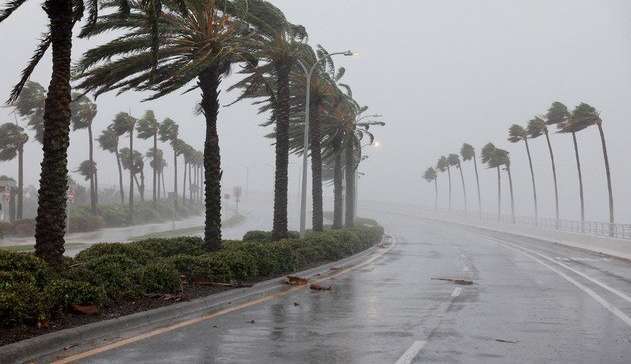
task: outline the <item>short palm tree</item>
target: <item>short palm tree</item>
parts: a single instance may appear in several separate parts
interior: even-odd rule
[[[73,101],[71,104],[71,123],[74,131],[83,129],[87,129],[88,133],[89,157],[88,162],[89,162],[88,166],[92,165],[93,167],[83,171],[91,171],[95,174],[87,176],[86,180],[90,182],[90,201],[91,211],[93,215],[97,215],[98,194],[97,175],[96,177],[97,169],[94,160],[94,149],[93,126],[93,122],[97,114],[97,105],[95,104],[86,96],[78,94],[73,94]]]
[[[602,120],[597,110],[592,106],[585,103],[580,103],[573,111],[568,122],[563,126],[562,131],[567,132],[575,133],[594,125],[598,127],[602,147],[606,177],[607,181],[609,206],[609,219],[611,236],[613,233],[613,225],[615,222],[613,193],[612,186],[610,166],[604,132],[602,125]]]
[[[119,179],[119,190],[121,201],[121,205],[125,205],[125,198],[123,184],[123,178],[121,162],[119,150],[119,140],[120,136],[114,128],[112,124],[104,130],[98,138],[99,146],[104,150],[114,154],[115,155],[118,169]]]
[[[438,208],[438,191],[437,174],[435,169],[431,167],[429,167],[425,172],[422,177],[429,183],[434,183],[435,195],[435,210],[439,209]]]
[[[477,191],[478,201],[479,213],[482,217],[482,208],[481,197],[479,177],[477,164],[477,160],[475,150],[473,146],[467,143],[464,143],[461,149],[460,153],[463,161],[467,161],[472,160],[474,165],[474,170],[476,178]]]
[[[545,135],[549,152],[551,163],[553,177],[553,181],[555,198],[555,209],[556,225],[558,229],[559,223],[559,199],[558,184],[556,166],[554,154],[551,143],[548,128],[545,121],[542,117],[536,117],[530,121],[527,128],[528,135],[530,139],[535,139],[543,135]]]
[[[131,14],[125,23],[125,32],[119,37],[110,42],[88,51],[78,65],[79,88],[98,94],[116,89],[122,92],[127,90],[154,91],[148,99],[156,99],[186,87],[190,90],[200,88],[202,96],[200,106],[206,120],[205,160],[206,186],[205,242],[209,251],[221,249],[221,164],[217,126],[219,89],[223,77],[228,74],[233,64],[246,61],[255,63],[250,54],[249,42],[252,35],[248,26],[233,15],[247,11],[247,2],[208,0],[189,0],[184,2],[186,9],[179,7],[163,9],[163,14],[157,19],[152,15],[153,10],[138,3],[130,4]],[[105,16],[100,18],[91,34],[101,34],[106,31],[120,29],[120,18]],[[161,33],[160,46],[156,61],[155,54],[147,46],[147,40],[153,33],[147,25],[157,21]],[[107,3],[108,7],[117,7],[117,3]]]
[[[113,129],[118,135],[129,134],[129,155],[134,155],[134,147],[133,143],[134,139],[134,133],[135,125],[137,120],[129,114],[124,112],[121,112],[116,115],[112,125]],[[129,178],[130,178],[129,185],[129,214],[130,222],[133,223],[134,211],[134,168],[129,168],[130,173]],[[125,167],[124,160],[121,149],[121,156],[123,163]]]
[[[449,154],[447,158],[449,166],[452,166],[459,170],[461,178],[463,193],[465,214],[469,213],[468,212],[468,206],[467,199],[466,186],[463,172],[459,155],[457,154],[451,153],[453,154]]]
[[[177,157],[179,154],[177,148],[177,144],[179,133],[179,126],[171,119],[167,117],[160,125],[159,129],[159,133],[160,141],[164,143],[170,143],[173,151],[173,156],[174,180],[174,184],[173,188],[174,192],[174,203],[176,210],[178,205],[178,184],[177,177],[178,179],[177,166]]]
[[[441,156],[437,162],[436,167],[437,171],[443,172],[447,171],[448,173],[448,178],[449,196],[448,194],[449,200],[449,210],[451,210],[452,205],[451,194],[452,190],[451,181],[451,176],[448,162],[447,157],[443,156]]]
[[[158,156],[157,149],[158,136],[159,132],[159,124],[152,110],[147,110],[143,116],[138,121],[136,128],[138,138],[146,140],[151,138],[153,143],[153,151],[152,156],[156,160],[152,160],[151,163],[153,173],[152,186],[153,184],[152,197],[153,205],[156,206],[157,200],[157,185],[158,181],[157,178],[158,170],[156,169],[158,166]]]
[[[7,161],[12,160],[17,157],[18,161],[17,202],[16,216],[18,220],[23,218],[23,185],[24,183],[23,178],[24,162],[23,164],[24,145],[28,140],[28,135],[25,133],[23,128],[13,123],[7,123],[0,125],[0,161]]]
[[[80,174],[83,178],[84,176],[85,181],[90,181],[94,179],[93,177],[96,175],[96,168],[97,170],[96,163],[93,161],[87,160],[83,160],[78,167],[74,172]]]
[[[533,192],[533,196],[535,219],[535,224],[538,224],[539,219],[538,206],[536,183],[535,178],[532,160],[529,143],[529,134],[527,130],[521,126],[514,123],[509,129],[509,135],[508,140],[512,143],[517,143],[524,142],[529,163]]]

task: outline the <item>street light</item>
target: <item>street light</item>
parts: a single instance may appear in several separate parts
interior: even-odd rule
[[[308,173],[307,168],[308,161],[307,156],[307,151],[309,143],[310,102],[311,82],[313,74],[320,63],[327,59],[337,55],[352,56],[355,54],[349,50],[348,51],[331,53],[315,62],[310,69],[300,60],[297,62],[304,71],[306,78],[306,92],[305,119],[303,153],[303,169],[302,174],[300,224],[300,236],[304,238],[306,231],[306,214],[307,192],[307,177]]]

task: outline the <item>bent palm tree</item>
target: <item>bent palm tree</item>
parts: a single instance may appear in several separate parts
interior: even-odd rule
[[[112,125],[114,130],[118,135],[129,134],[129,145],[130,155],[133,155],[134,151],[133,142],[134,138],[133,138],[136,119],[127,113],[122,112],[117,114],[114,120]],[[130,223],[133,223],[134,211],[134,177],[133,168],[129,168],[130,173],[129,192],[129,215]],[[124,165],[124,157],[123,159],[123,167]],[[121,155],[122,157],[122,150]]]
[[[71,104],[71,122],[74,131],[83,129],[87,129],[88,133],[89,157],[87,166],[93,165],[92,168],[85,169],[82,171],[92,171],[94,174],[87,176],[90,183],[90,201],[91,211],[93,215],[97,215],[98,193],[98,187],[96,177],[97,170],[94,160],[93,130],[92,128],[93,122],[97,114],[97,107],[88,97],[77,94],[73,94],[73,101]]]
[[[467,195],[466,190],[466,186],[463,171],[462,171],[460,159],[458,154],[454,154],[452,153],[447,157],[449,165],[455,167],[460,173],[463,191],[464,203],[465,214],[469,213],[468,212]]]
[[[497,172],[498,197],[497,212],[497,216],[498,222],[501,222],[501,173],[500,169],[504,162],[498,152],[494,144],[488,143],[482,148],[481,155],[481,159],[482,163],[486,164],[488,168],[495,168]]]
[[[152,10],[136,3],[131,3],[131,15],[125,23],[125,33],[116,39],[87,52],[77,68],[80,81],[79,88],[98,94],[116,89],[122,92],[129,90],[154,91],[148,99],[156,99],[187,86],[189,91],[197,88],[201,90],[202,97],[200,105],[206,120],[205,157],[206,191],[205,240],[208,251],[221,249],[221,164],[217,126],[219,107],[218,100],[221,82],[234,63],[246,61],[255,62],[250,55],[247,42],[251,36],[249,27],[233,15],[247,12],[247,1],[190,0],[185,2],[186,10],[179,7],[164,9],[162,16],[157,19],[152,15]],[[100,34],[106,31],[120,29],[120,22],[118,17],[104,16],[97,23],[90,35]],[[146,40],[151,37],[151,28],[146,26],[157,20],[159,29],[163,29],[160,38],[160,47],[156,60],[152,51],[148,49]],[[107,7],[116,7],[117,3],[107,3]]]
[[[464,143],[461,149],[461,154],[463,161],[473,160],[475,176],[476,176],[477,193],[478,199],[478,203],[480,218],[482,215],[482,210],[481,197],[479,177],[477,164],[477,160],[475,150],[473,146],[469,144]]]
[[[43,119],[46,96],[46,91],[39,83],[31,81],[27,81],[24,86],[19,96],[12,106],[14,106],[19,116],[26,119],[29,127],[35,134],[35,140],[41,143],[43,142],[44,121]]]
[[[130,148],[124,148],[120,150],[123,168],[129,170],[132,180],[132,184],[134,181],[141,197],[141,200],[144,201],[144,190],[145,186],[144,181],[144,159],[142,153],[135,151],[132,152]],[[140,182],[138,179],[137,175],[140,175]]]
[[[554,102],[548,110],[546,114],[546,125],[556,125],[559,130],[563,129],[565,124],[567,124],[570,117],[570,114],[567,107],[562,103],[558,102]],[[583,187],[582,173],[580,164],[580,160],[577,141],[575,133],[572,133],[579,180],[579,189],[581,213],[581,221],[583,222],[585,218]],[[557,230],[559,227],[558,210],[557,212]],[[548,140],[548,144],[551,150],[548,134],[546,133]]]
[[[530,149],[528,140],[529,136],[528,131],[520,125],[514,124],[509,128],[509,136],[508,140],[512,143],[524,142],[529,163],[533,192],[533,197],[535,217],[535,224],[537,225],[539,220],[538,207],[537,193],[536,184]]]
[[[437,210],[438,208],[438,189],[437,178],[437,174],[435,169],[431,167],[429,167],[425,172],[423,176],[424,179],[429,183],[433,182],[434,183],[435,191],[435,205],[434,203],[435,208],[433,209]]]
[[[569,122],[563,127],[563,131],[571,131],[573,134],[588,127],[596,125],[599,131],[603,154],[608,191],[609,212],[610,234],[612,237],[614,233],[615,214],[614,216],[614,203],[610,167],[605,137],[602,125],[602,120],[597,110],[593,107],[585,103],[581,103],[572,112]]]
[[[151,138],[153,143],[153,152],[152,156],[157,159],[151,161],[153,176],[152,182],[153,186],[152,195],[153,206],[155,207],[157,202],[157,175],[158,171],[156,168],[158,165],[157,145],[159,129],[159,124],[152,110],[147,110],[141,119],[139,119],[136,128],[138,137],[145,140]]]
[[[121,205],[125,204],[122,169],[119,150],[119,139],[120,135],[117,133],[112,125],[111,125],[106,128],[98,138],[101,149],[109,152],[115,154],[118,169],[119,177],[119,190],[121,201]]]
[[[177,211],[178,203],[177,164],[177,160],[178,152],[176,147],[179,134],[179,126],[171,119],[167,118],[160,124],[159,131],[160,141],[164,143],[170,143],[173,151],[174,159],[173,157],[174,165],[174,205]]]
[[[548,147],[551,162],[553,178],[554,189],[555,197],[555,215],[556,219],[555,222],[558,229],[559,223],[559,200],[558,185],[556,167],[554,155],[549,135],[549,132],[545,121],[540,117],[536,117],[530,121],[527,128],[528,137],[531,139],[535,139],[543,135],[545,135]]]
[[[28,135],[25,133],[23,128],[13,123],[6,123],[1,125],[0,126],[0,161],[7,161],[12,160],[17,157],[18,158],[17,205],[17,209],[16,216],[18,220],[23,219],[23,169],[24,171],[23,164],[24,145],[28,140]]]
[[[444,173],[446,171],[448,172],[448,176],[449,196],[449,210],[451,210],[452,203],[451,198],[451,192],[452,188],[451,183],[451,176],[449,170],[449,164],[447,159],[445,156],[441,156],[439,160],[437,162],[436,169],[439,171]]]

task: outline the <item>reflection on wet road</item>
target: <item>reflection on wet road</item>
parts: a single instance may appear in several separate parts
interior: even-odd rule
[[[333,291],[319,292],[304,290],[235,312],[187,326],[84,359],[91,363],[129,362],[140,363],[253,363],[408,363],[412,362],[515,363],[521,362],[618,363],[629,362],[631,357],[631,327],[605,305],[610,305],[624,315],[631,315],[631,304],[623,295],[631,295],[631,263],[624,261],[527,239],[477,232],[453,225],[424,222],[412,216],[381,213],[379,219],[398,240],[397,246],[386,255],[370,264],[331,280]],[[569,281],[568,277],[599,297],[601,301]],[[473,285],[457,284],[450,280],[473,281]]]

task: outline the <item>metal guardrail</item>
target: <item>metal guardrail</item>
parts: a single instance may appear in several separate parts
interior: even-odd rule
[[[549,230],[583,234],[601,237],[606,237],[620,239],[631,240],[631,224],[612,224],[603,222],[587,221],[583,222],[575,220],[559,219],[558,221],[554,218],[539,218],[537,221],[534,217],[520,216],[515,216],[515,222],[511,215],[499,215],[486,212],[471,211],[467,212],[459,210],[437,209],[438,212],[448,215],[457,216],[472,221],[478,221],[494,223],[525,225],[545,230]]]

